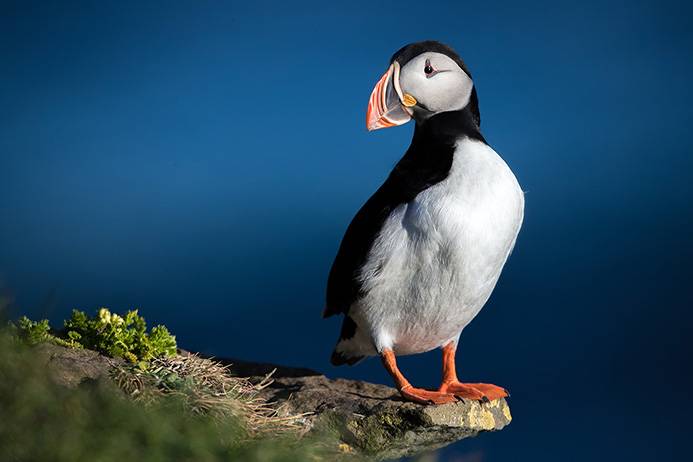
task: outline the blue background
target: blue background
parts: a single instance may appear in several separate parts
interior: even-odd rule
[[[365,129],[366,100],[393,52],[406,43],[431,37],[453,45],[470,66],[479,92],[483,134],[511,166],[526,192],[526,218],[516,247],[491,301],[464,333],[458,358],[463,380],[496,382],[510,388],[514,421],[505,431],[464,441],[442,451],[442,460],[669,460],[681,457],[692,409],[691,376],[693,213],[691,117],[693,64],[692,9],[683,2],[581,2],[558,4],[551,2],[351,2],[347,4],[263,2],[126,3],[122,2],[3,2],[0,12],[0,282],[15,312],[61,321],[73,307],[90,310],[140,308],[149,321],[168,324],[183,347],[218,355],[312,367],[330,375],[391,383],[376,359],[352,368],[332,368],[327,361],[341,321],[320,319],[327,273],[342,235],[353,214],[382,181],[409,144],[413,125],[368,134]],[[417,385],[435,386],[439,378],[439,352],[401,359],[403,369]]]

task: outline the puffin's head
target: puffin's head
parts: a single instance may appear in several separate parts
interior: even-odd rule
[[[413,118],[418,122],[424,121],[437,113],[461,110],[469,105],[477,124],[479,123],[478,105],[471,75],[462,60],[453,49],[439,42],[433,41],[426,41],[410,44],[402,48],[393,55],[389,68],[376,85],[370,97],[367,114],[367,127],[369,131],[403,124]]]

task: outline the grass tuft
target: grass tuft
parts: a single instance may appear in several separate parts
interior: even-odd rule
[[[171,395],[179,397],[193,414],[209,416],[217,421],[234,418],[243,420],[245,429],[250,437],[266,434],[296,431],[302,428],[300,421],[305,415],[280,416],[280,410],[260,397],[259,391],[272,379],[266,378],[261,384],[255,385],[245,378],[233,376],[229,371],[228,367],[209,359],[192,354],[155,358],[145,370],[132,365],[117,366],[113,372],[114,381],[134,400],[147,404],[165,395]]]

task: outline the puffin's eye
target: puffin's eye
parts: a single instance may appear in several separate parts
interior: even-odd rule
[[[434,70],[430,63],[430,60],[427,59],[425,63],[424,71],[427,76],[430,76],[434,71]]]

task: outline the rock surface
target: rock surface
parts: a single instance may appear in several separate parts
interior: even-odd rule
[[[282,410],[283,414],[313,413],[305,419],[308,430],[327,428],[336,429],[345,443],[359,451],[380,459],[389,459],[407,456],[439,448],[464,438],[486,431],[500,430],[511,422],[510,408],[504,399],[484,403],[468,401],[436,406],[424,406],[403,401],[395,389],[387,386],[360,381],[341,379],[329,379],[315,371],[217,358],[217,360],[230,365],[231,370],[237,375],[246,376],[258,381],[274,369],[274,382],[263,390],[264,397],[270,401],[284,404]]]
[[[111,368],[118,364],[122,364],[124,360],[109,358],[91,350],[67,348],[46,343],[35,347],[37,351],[45,361],[45,365],[54,381],[61,385],[69,387],[75,387],[88,380],[108,379]]]
[[[424,406],[402,401],[395,389],[387,386],[345,379],[330,379],[310,369],[281,367],[270,364],[254,363],[239,360],[214,358],[220,362],[227,364],[233,374],[259,382],[275,369],[273,383],[261,391],[262,397],[280,406],[280,413],[287,416],[306,413],[302,420],[306,432],[336,432],[344,443],[344,450],[362,453],[377,459],[391,459],[435,449],[483,431],[500,430],[511,422],[511,413],[504,399],[483,403],[468,401],[436,406]],[[87,380],[108,379],[110,370],[123,361],[104,357],[93,351],[70,349],[47,344],[37,347],[45,359],[47,367],[57,382],[69,387],[74,387]]]

